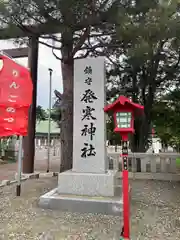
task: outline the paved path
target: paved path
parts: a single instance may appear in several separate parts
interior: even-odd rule
[[[14,179],[15,174],[17,171],[17,163],[10,163],[6,164],[0,165],[0,181],[6,179],[10,179],[8,180]],[[46,172],[47,162],[47,151],[45,150],[39,150],[36,152],[35,161],[35,171],[37,171]],[[60,167],[60,156],[53,156],[53,154],[51,154],[50,159],[50,171],[53,171],[58,172]]]

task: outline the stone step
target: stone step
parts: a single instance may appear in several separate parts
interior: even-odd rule
[[[40,197],[39,204],[40,207],[44,208],[61,210],[62,211],[76,212],[83,213],[92,213],[108,215],[121,216],[122,214],[123,206],[122,197],[118,196],[112,197],[103,197],[85,196],[66,194],[60,194],[57,192],[57,188],[56,188]]]

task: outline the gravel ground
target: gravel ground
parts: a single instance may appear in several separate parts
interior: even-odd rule
[[[131,219],[132,233],[132,240],[150,240],[180,240],[180,183],[167,182],[157,181],[139,181],[135,180],[133,183],[132,199],[131,203],[132,205],[131,209],[132,213]]]
[[[12,180],[14,179],[15,174],[17,171],[17,163],[10,163],[6,164],[0,165],[0,181],[5,179]],[[36,158],[34,164],[35,164],[34,169],[37,172],[46,172],[47,165],[47,161],[46,158],[41,157],[43,158],[41,159]],[[52,157],[50,161],[50,171],[53,172],[53,171],[56,172],[59,170],[60,162],[60,158],[58,157]]]
[[[22,197],[15,197],[15,186],[8,186],[0,190],[0,240],[28,240],[32,239],[49,240],[64,240],[68,239],[85,240],[119,240],[120,224],[120,218],[108,216],[85,214],[84,215],[68,213],[64,213],[57,211],[45,210],[38,208],[37,203],[39,196],[53,188],[57,185],[57,178],[43,178],[45,179],[29,180],[23,183],[22,192]],[[180,239],[180,184],[178,183],[151,181],[135,181],[131,184],[133,188],[132,193],[131,222],[132,240],[176,240]],[[81,238],[77,236],[81,234]]]

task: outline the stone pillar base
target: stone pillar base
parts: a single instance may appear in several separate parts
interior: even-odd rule
[[[117,171],[112,171],[110,170],[106,172],[108,173],[80,173],[74,172],[71,170],[58,174],[58,190],[57,190],[59,194],[66,194],[90,196],[98,196],[111,197],[115,196],[116,193],[117,179],[116,175]]]
[[[43,208],[56,209],[63,211],[75,212],[84,213],[90,213],[103,214],[108,215],[121,216],[122,212],[122,199],[121,186],[118,186],[118,180],[116,174],[118,172],[109,170],[107,173],[79,173],[69,170],[58,175],[58,187],[46,194],[40,197],[39,206]]]

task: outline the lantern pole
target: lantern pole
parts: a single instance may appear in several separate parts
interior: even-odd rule
[[[21,194],[21,180],[22,164],[22,145],[23,137],[21,136],[19,136],[19,144],[18,159],[18,170],[17,181],[16,192],[16,196],[20,196]]]
[[[129,188],[128,171],[128,136],[126,135],[122,135],[122,163],[123,185],[123,219],[124,221],[122,230],[121,235],[123,237],[126,239],[129,239],[130,230],[129,229],[129,212],[130,214],[129,205]]]
[[[107,105],[104,109],[105,112],[113,112],[113,113],[115,124],[114,132],[119,132],[122,138],[122,154],[120,154],[120,157],[122,157],[122,184],[123,190],[122,188],[123,200],[123,225],[121,233],[120,240],[129,240],[130,236],[130,214],[129,197],[129,193],[130,187],[129,189],[128,168],[128,134],[130,133],[134,133],[134,117],[133,113],[135,109],[139,109],[143,112],[144,108],[141,104],[134,103],[129,99],[124,96],[120,96],[117,100],[112,103]],[[124,122],[125,118],[126,116],[126,122],[125,120]]]

